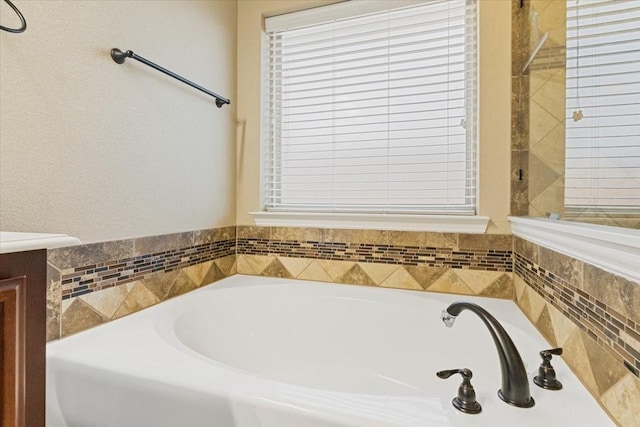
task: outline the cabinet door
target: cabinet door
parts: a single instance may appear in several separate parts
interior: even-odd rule
[[[25,361],[24,357],[25,345],[25,304],[26,276],[0,280],[0,369],[1,374],[0,387],[0,426],[22,426],[24,418],[24,389]]]

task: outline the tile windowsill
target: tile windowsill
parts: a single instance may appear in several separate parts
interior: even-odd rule
[[[485,233],[490,218],[485,216],[439,215],[391,214],[328,213],[296,212],[260,212],[250,212],[258,226],[303,227],[354,229],[364,229],[414,231],[443,232],[458,233],[481,234]]]

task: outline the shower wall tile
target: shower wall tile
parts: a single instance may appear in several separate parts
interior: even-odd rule
[[[167,299],[235,274],[236,226],[165,235],[83,245],[49,250],[48,255],[48,271],[47,334],[48,340],[60,338],[134,312]]]
[[[514,285],[517,304],[548,341],[551,346],[564,347],[563,358],[584,384],[618,425],[626,427],[640,426],[640,360],[640,283],[636,283],[604,271],[592,265],[514,236]]]

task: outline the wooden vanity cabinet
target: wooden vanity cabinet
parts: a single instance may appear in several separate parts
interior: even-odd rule
[[[5,427],[40,427],[45,425],[45,360],[46,338],[46,250],[30,251],[0,254],[0,416],[0,426]]]

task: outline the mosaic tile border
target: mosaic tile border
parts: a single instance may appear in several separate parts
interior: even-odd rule
[[[414,266],[422,266],[504,272],[512,272],[512,251],[508,250],[478,249],[462,249],[422,246],[412,246],[372,243],[359,243],[282,240],[273,240],[269,238],[257,238],[239,237],[237,241],[237,253],[244,255],[276,255],[281,257],[304,258],[339,261],[350,261],[364,263],[375,263]]]
[[[146,254],[138,256],[118,259],[69,269],[61,270],[61,286],[62,300],[68,299],[114,286],[120,285],[147,278],[156,273],[166,273],[212,260],[236,254],[236,242],[234,238],[221,241],[211,242],[178,249],[174,249]]]
[[[536,71],[558,69],[562,69],[566,68],[566,46],[554,46],[550,47],[542,47],[529,67],[530,71]]]
[[[622,364],[636,376],[640,378],[640,347],[636,347],[640,342],[640,325],[598,299],[583,290],[537,264],[516,251],[514,255],[515,260],[514,264],[515,272],[521,278],[546,301],[556,308],[585,332],[602,347],[610,351],[618,362]]]

